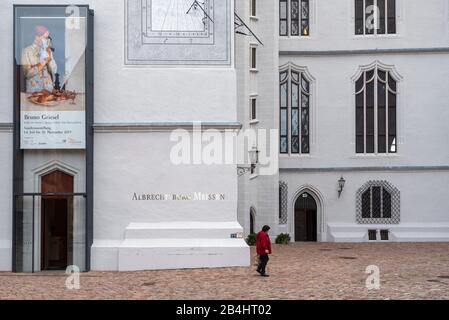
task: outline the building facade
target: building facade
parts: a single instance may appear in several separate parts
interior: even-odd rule
[[[145,269],[249,266],[251,253],[242,238],[268,224],[274,237],[287,232],[293,241],[344,242],[386,241],[449,241],[449,205],[447,200],[449,185],[449,90],[449,4],[447,0],[335,0],[204,0],[200,1],[130,0],[82,0],[75,6],[64,0],[46,0],[38,5],[32,0],[7,0],[0,3],[0,30],[7,45],[0,47],[0,182],[0,271],[32,272],[77,266],[82,270],[128,271]],[[227,134],[232,134],[231,151],[218,142],[218,150],[210,147]],[[249,163],[233,156],[237,148],[246,158],[259,155]],[[234,143],[236,134],[243,133],[247,138]]]
[[[282,0],[277,1],[237,1],[237,8],[251,21],[253,29],[265,45],[259,45],[253,40],[237,40],[237,65],[248,66],[239,70],[239,105],[248,107],[239,109],[241,122],[248,127],[279,129],[279,174],[271,176],[250,175],[240,179],[239,218],[247,233],[258,230],[265,224],[271,225],[274,234],[287,233],[296,241],[362,242],[369,241],[449,241],[449,207],[447,200],[449,181],[448,109],[449,65],[449,2],[442,0],[422,2],[411,0],[347,0],[331,1],[309,0]],[[257,67],[251,66],[251,47],[256,47]],[[252,97],[257,99],[257,116],[252,118]]]

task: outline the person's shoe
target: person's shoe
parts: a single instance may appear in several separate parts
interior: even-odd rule
[[[256,272],[257,272],[262,275],[262,274],[261,270],[257,269]]]
[[[269,275],[267,274],[261,274],[262,277],[269,277]]]

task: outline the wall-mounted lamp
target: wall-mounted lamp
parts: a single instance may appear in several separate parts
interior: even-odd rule
[[[341,195],[343,191],[346,181],[343,177],[343,176],[339,179],[338,184],[338,197],[340,198]]]
[[[249,172],[251,172],[251,174],[254,174],[258,163],[259,163],[259,149],[258,151],[257,147],[253,147],[250,151],[249,149],[249,154],[251,165],[250,167],[239,167],[237,168],[238,172],[238,176],[242,176]]]

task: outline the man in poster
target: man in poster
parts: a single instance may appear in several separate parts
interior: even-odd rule
[[[54,76],[57,71],[57,64],[53,58],[53,54],[51,48],[50,32],[45,26],[36,26],[35,31],[35,39],[33,44],[23,50],[21,62],[23,68],[26,81],[26,92],[30,93],[39,92],[43,90],[53,91],[54,87],[53,82]]]

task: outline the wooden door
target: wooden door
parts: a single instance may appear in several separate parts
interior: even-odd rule
[[[41,182],[41,189],[43,193],[41,211],[41,270],[64,269],[67,267],[69,260],[69,252],[73,242],[73,226],[72,222],[73,212],[73,197],[59,196],[47,196],[44,194],[57,193],[73,193],[74,189],[73,184],[73,177],[60,171],[55,171],[42,177]]]
[[[299,196],[295,204],[295,242],[317,241],[317,205],[315,200],[313,196],[306,192]]]

